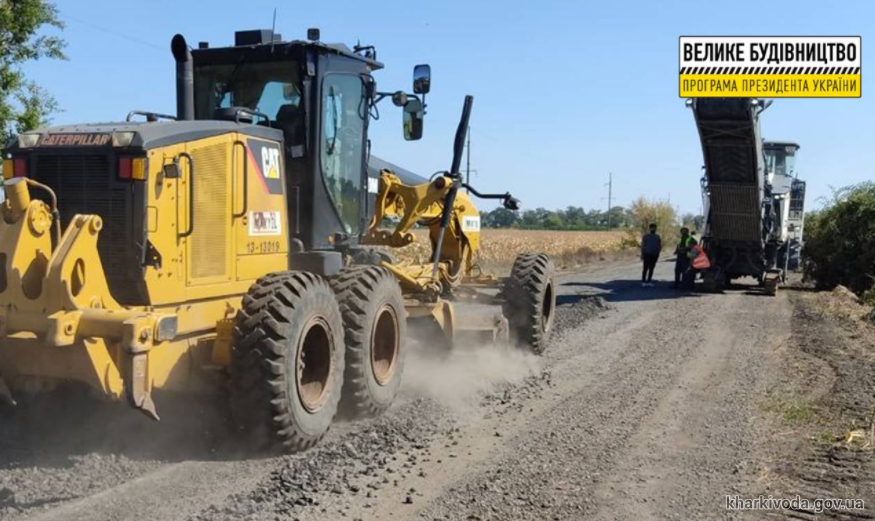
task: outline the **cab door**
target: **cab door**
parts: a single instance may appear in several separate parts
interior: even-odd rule
[[[356,237],[364,230],[367,213],[366,172],[365,163],[368,114],[363,77],[353,70],[345,72],[343,66],[345,61],[325,62],[329,72],[322,78],[319,113],[318,150],[316,180],[317,189],[313,195],[314,206],[313,215],[314,248],[331,248],[329,240],[336,233],[341,233],[349,237]]]

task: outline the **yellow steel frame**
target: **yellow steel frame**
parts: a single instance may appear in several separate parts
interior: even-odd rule
[[[436,247],[440,230],[440,218],[443,211],[443,204],[453,181],[450,177],[440,176],[428,183],[417,185],[404,184],[392,171],[384,170],[380,174],[378,194],[375,203],[375,211],[363,241],[366,244],[390,247],[403,247],[416,241],[411,229],[418,223],[427,227],[432,248]],[[437,295],[460,285],[463,281],[484,283],[492,279],[475,274],[475,255],[480,243],[480,228],[463,226],[467,219],[475,219],[479,224],[479,211],[465,192],[459,191],[456,197],[439,256],[437,278],[433,278],[434,267],[431,263],[419,265],[397,265],[383,262],[384,266],[395,274],[404,289],[410,293]],[[393,230],[384,230],[381,226],[385,218],[396,218],[398,223]]]
[[[268,191],[249,148],[254,144],[280,147],[276,143],[231,133],[148,151],[146,183],[146,237],[162,255],[162,263],[142,268],[150,304],[146,306],[121,306],[111,295],[96,244],[103,223],[97,215],[76,215],[54,246],[51,237],[53,219],[50,207],[40,200],[31,200],[26,178],[5,181],[7,199],[0,209],[0,259],[6,268],[0,276],[0,382],[6,379],[22,388],[51,386],[60,381],[81,381],[115,399],[126,395],[130,404],[157,419],[151,395],[154,388],[191,389],[194,368],[229,365],[231,322],[247,289],[263,274],[288,269],[288,242],[284,192]],[[224,271],[213,277],[193,278],[190,257],[195,247],[216,248],[209,239],[194,242],[198,235],[221,225],[225,226],[221,263],[215,264]],[[254,211],[280,213],[282,221],[277,235],[251,235],[249,221]],[[191,236],[178,233],[190,226],[189,217],[198,213],[190,196],[193,181],[195,200],[223,209],[210,215],[214,220],[200,223]],[[209,179],[200,177],[189,159],[209,165]],[[176,164],[179,176],[165,176],[165,165]],[[225,200],[214,200],[221,193]]]

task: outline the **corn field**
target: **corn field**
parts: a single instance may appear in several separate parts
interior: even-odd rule
[[[569,268],[619,252],[624,248],[625,231],[560,231],[504,229],[484,229],[481,234],[481,246],[478,252],[478,262],[484,270],[491,271],[497,274],[508,271],[517,254],[524,252],[544,252],[553,257],[558,268]],[[427,230],[419,229],[414,231],[417,241],[406,247],[392,251],[398,262],[421,263],[429,262],[431,253]]]

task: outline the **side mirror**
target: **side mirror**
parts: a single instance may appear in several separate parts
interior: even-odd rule
[[[425,64],[415,65],[413,76],[413,92],[417,94],[427,94],[430,90],[430,65]]]
[[[409,98],[403,109],[403,128],[405,140],[418,140],[422,137],[423,131],[424,112],[422,103],[419,99],[413,98]]]

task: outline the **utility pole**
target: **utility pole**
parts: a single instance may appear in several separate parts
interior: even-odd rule
[[[470,185],[470,175],[471,171],[470,166],[471,142],[471,129],[468,125],[467,134],[467,144],[466,149],[467,153],[466,160],[466,184]]]
[[[609,182],[607,183],[608,191],[608,200],[607,223],[607,227],[610,231],[612,224],[611,216],[612,200],[612,173],[609,172]]]

